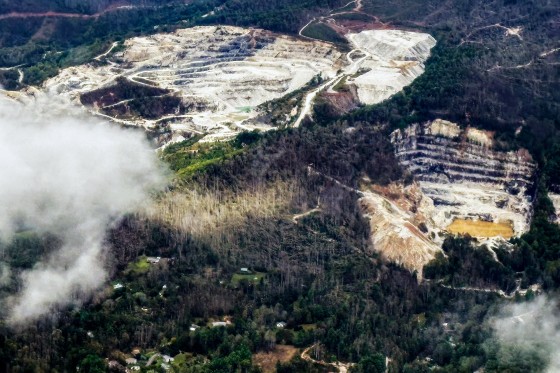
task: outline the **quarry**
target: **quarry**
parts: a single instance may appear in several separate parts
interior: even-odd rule
[[[413,175],[415,181],[411,185],[367,186],[370,190],[361,199],[362,209],[371,222],[373,247],[388,259],[418,273],[421,279],[422,267],[435,257],[447,235],[470,235],[489,247],[528,231],[532,213],[532,199],[535,165],[527,150],[505,151],[496,150],[492,133],[469,127],[463,128],[454,123],[438,119],[433,121],[414,125],[392,132],[391,137],[397,158],[402,167]],[[558,205],[558,198],[552,195],[552,200]]]
[[[424,71],[424,63],[436,41],[428,34],[394,30],[368,30],[346,35],[353,49],[347,54],[331,43],[288,36],[263,30],[228,26],[203,26],[129,39],[120,47],[111,46],[109,51],[101,55],[89,64],[68,68],[44,84],[44,90],[68,97],[74,103],[84,106],[94,114],[125,126],[133,126],[145,128],[160,146],[188,138],[195,134],[204,136],[203,141],[218,141],[230,139],[240,132],[255,130],[266,131],[275,127],[262,118],[263,104],[280,100],[288,94],[301,91],[300,98],[289,102],[289,110],[282,114],[286,125],[298,126],[306,116],[312,115],[315,96],[321,91],[329,91],[337,84],[355,87],[359,104],[371,104],[383,101],[409,84]]]

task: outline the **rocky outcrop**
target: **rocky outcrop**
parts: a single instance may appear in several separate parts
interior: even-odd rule
[[[369,220],[371,228],[371,238],[373,247],[384,259],[398,264],[417,274],[418,280],[422,279],[424,266],[435,257],[436,253],[442,251],[441,247],[434,242],[428,233],[432,224],[429,215],[433,208],[430,200],[424,196],[417,183],[406,187],[402,185],[393,184],[387,187],[373,186],[369,191],[363,192],[363,196],[360,200],[360,205],[365,217]]]
[[[463,129],[451,122],[438,120],[428,123],[413,125],[403,130],[393,132],[391,140],[395,147],[396,154],[401,164],[415,175],[424,194],[432,200],[434,205],[434,213],[432,217],[436,227],[444,230],[456,220],[510,223],[516,236],[528,230],[531,214],[531,198],[529,194],[532,186],[535,165],[527,150],[504,152],[494,150],[493,133],[471,128]]]

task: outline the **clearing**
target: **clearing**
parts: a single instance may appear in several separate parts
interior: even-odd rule
[[[255,364],[261,368],[264,373],[271,373],[276,372],[276,366],[277,362],[284,363],[288,362],[297,354],[298,350],[296,347],[289,345],[276,345],[273,351],[267,352],[260,352],[252,356]]]

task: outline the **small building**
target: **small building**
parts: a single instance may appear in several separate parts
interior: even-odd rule
[[[125,369],[119,362],[115,360],[112,360],[108,362],[108,368],[112,370],[123,371],[125,371]]]
[[[162,257],[147,257],[147,262],[151,264],[158,264],[160,262],[161,258]]]
[[[228,321],[220,321],[216,322],[213,322],[211,323],[212,327],[226,327],[230,325],[231,323]]]
[[[249,274],[252,272],[247,268],[241,268],[240,271],[241,273],[245,274]]]
[[[191,331],[195,331],[200,328],[199,326],[195,324],[191,324],[191,325],[189,329]]]
[[[132,358],[127,358],[125,361],[127,365],[137,364],[137,360],[138,359],[130,357]]]
[[[280,329],[282,329],[286,327],[287,323],[285,322],[278,322],[277,324],[276,322],[276,327]]]
[[[125,286],[120,283],[116,283],[118,284],[113,285],[113,289],[116,290],[120,289],[124,287]]]
[[[168,364],[173,362],[174,360],[174,358],[168,355],[163,355],[161,356],[164,362],[164,363]]]

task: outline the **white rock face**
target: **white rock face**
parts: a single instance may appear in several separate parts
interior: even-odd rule
[[[369,71],[347,81],[354,83],[358,88],[358,95],[361,102],[365,104],[375,104],[387,99],[408,85],[425,71],[424,63],[430,55],[430,50],[436,45],[436,41],[430,34],[393,30],[369,30],[354,34],[346,35],[355,48],[367,54],[368,58],[361,64],[361,68]]]
[[[556,211],[556,223],[560,224],[560,194],[553,193],[549,193],[549,197],[551,200],[553,204]]]
[[[424,194],[433,201],[434,207],[431,218],[439,229],[443,231],[456,219],[502,223],[510,223],[516,236],[528,231],[532,211],[530,199],[526,191],[531,185],[535,169],[535,165],[527,151],[501,152],[492,149],[493,143],[492,133],[471,128],[458,132],[458,126],[454,123],[441,121],[412,125],[404,131],[398,130],[391,134],[399,162],[416,176]]]

